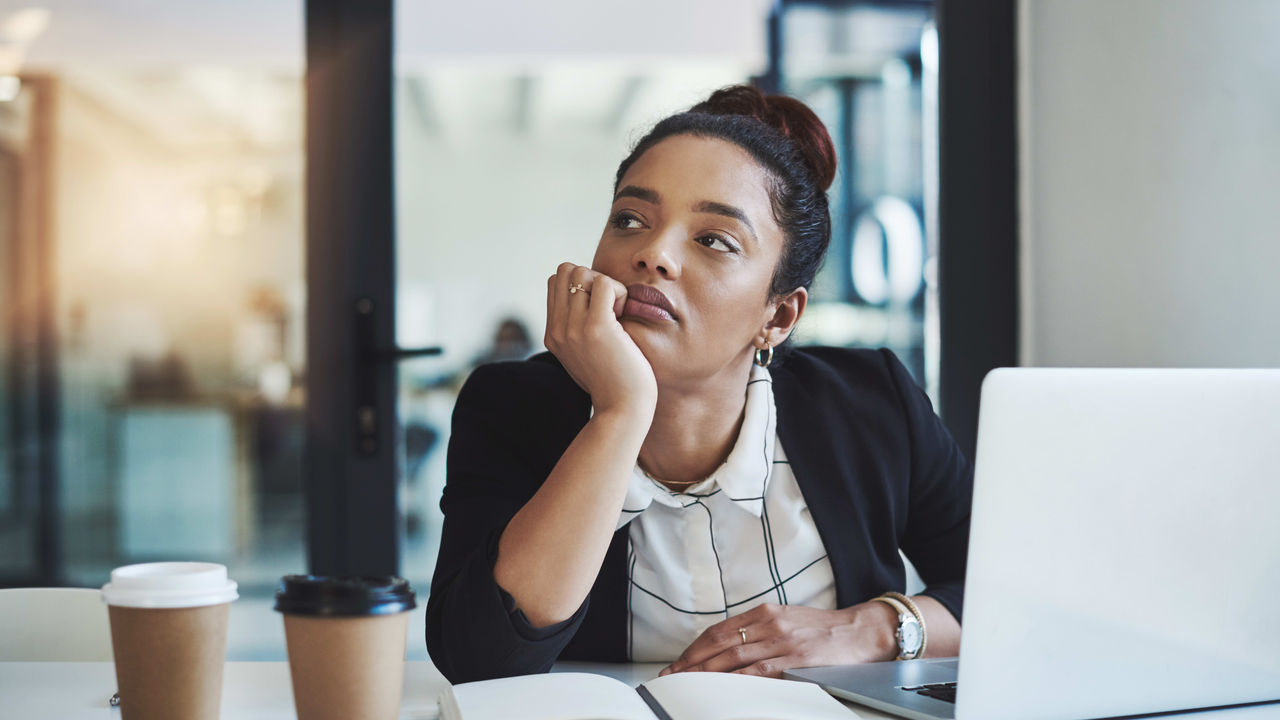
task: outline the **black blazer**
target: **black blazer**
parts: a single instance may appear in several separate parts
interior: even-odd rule
[[[834,575],[838,608],[858,604],[889,590],[904,591],[905,575],[898,548],[910,558],[928,587],[924,591],[961,619],[972,488],[972,468],[905,369],[891,352],[826,348],[796,348],[781,365],[771,367],[779,437],[828,554]],[[545,671],[557,660],[625,661],[628,526],[616,531],[591,594],[571,619],[549,628],[534,628],[492,577],[498,539],[510,519],[531,498],[588,419],[591,401],[548,352],[524,361],[479,366],[462,388],[454,411],[446,487],[440,504],[445,515],[440,551],[427,606],[426,643],[434,663],[452,683]]]

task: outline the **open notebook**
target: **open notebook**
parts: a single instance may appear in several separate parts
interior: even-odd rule
[[[646,682],[634,689],[619,681],[605,676],[585,673],[556,673],[513,677],[453,685],[440,699],[440,720],[683,720],[852,720],[858,716],[814,684],[725,673],[698,672],[672,674]]]

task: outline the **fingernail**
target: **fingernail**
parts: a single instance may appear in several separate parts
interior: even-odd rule
[[[659,673],[659,677],[665,676],[671,672],[671,670],[670,666],[667,667],[662,669]]]

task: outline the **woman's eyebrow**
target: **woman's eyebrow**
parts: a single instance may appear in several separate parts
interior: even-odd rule
[[[758,245],[759,239],[753,226],[744,211],[734,206],[722,203],[710,201],[704,201],[694,206],[692,211],[717,214],[735,219],[742,223],[748,230],[754,242]]]
[[[660,196],[655,190],[638,186],[629,185],[620,189],[615,195],[614,201],[626,197],[632,197],[656,205],[661,203]]]

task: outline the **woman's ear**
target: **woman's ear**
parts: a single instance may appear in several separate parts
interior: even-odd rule
[[[777,347],[791,334],[803,313],[807,303],[807,290],[803,287],[799,287],[775,302],[770,304],[772,308],[772,313],[767,319],[764,327],[758,338],[759,343],[768,347]]]

